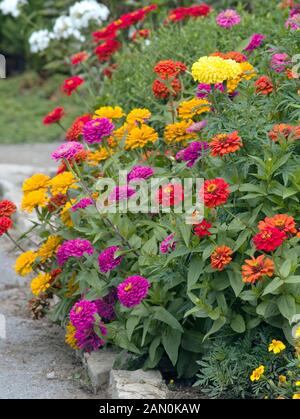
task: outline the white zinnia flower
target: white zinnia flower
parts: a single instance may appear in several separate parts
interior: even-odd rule
[[[20,11],[19,7],[22,5],[27,4],[27,0],[3,0],[0,4],[0,13],[1,11],[3,15],[10,15],[16,18],[20,15]]]
[[[30,35],[29,39],[30,51],[33,53],[37,53],[47,49],[53,36],[47,29],[43,29],[34,32]]]
[[[53,34],[54,38],[58,40],[63,39],[67,39],[71,37],[73,37],[76,39],[80,41],[84,41],[85,39],[81,34],[79,30],[75,27],[72,19],[68,16],[64,15],[57,18],[54,24],[53,30]]]
[[[69,11],[69,15],[77,29],[86,28],[88,27],[91,21],[96,21],[98,24],[108,19],[109,13],[109,9],[105,5],[97,3],[95,0],[84,0],[76,3],[70,7]]]

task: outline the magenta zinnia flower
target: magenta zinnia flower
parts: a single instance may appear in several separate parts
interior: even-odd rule
[[[82,198],[79,202],[75,204],[71,207],[71,211],[74,212],[78,210],[79,209],[85,209],[85,208],[94,204],[94,200],[93,202],[92,198]]]
[[[101,252],[98,258],[99,267],[101,272],[105,273],[115,268],[121,264],[122,258],[121,256],[115,258],[114,255],[120,248],[116,246],[112,246],[107,248],[102,252]]]
[[[109,195],[109,201],[112,202],[118,202],[121,200],[127,199],[134,195],[136,192],[137,191],[133,188],[127,185],[122,185],[124,186],[116,186],[113,190]]]
[[[57,161],[61,159],[72,160],[76,155],[84,150],[84,148],[82,144],[78,142],[74,141],[75,142],[69,142],[61,144],[51,155],[52,159],[56,160]]]
[[[184,149],[179,151],[176,155],[176,159],[178,160],[182,160],[187,162],[187,167],[192,167],[195,163],[198,158],[202,157],[205,152],[205,151],[209,149],[209,147],[208,143],[203,141],[204,142],[191,142],[188,146],[188,147]]]
[[[298,13],[293,16],[288,18],[285,23],[285,27],[288,28],[290,28],[292,30],[298,30],[300,27],[300,14]]]
[[[90,328],[94,325],[95,319],[95,315],[97,312],[97,307],[95,303],[91,301],[85,300],[79,300],[72,308],[70,312],[70,318],[71,322],[76,329],[86,330]]]
[[[81,258],[84,254],[92,255],[94,251],[92,244],[87,240],[77,239],[73,239],[75,240],[70,240],[63,242],[63,243],[59,248],[57,252],[57,262],[59,266],[63,266],[66,261],[71,257]]]
[[[139,305],[142,301],[148,294],[148,290],[151,285],[148,279],[138,275],[136,276],[132,276],[128,277],[125,281],[120,284],[117,289],[118,297],[119,300],[122,305],[129,308]]]
[[[218,14],[217,18],[216,16],[216,21],[219,26],[227,28],[231,28],[231,27],[236,25],[240,23],[241,19],[240,15],[234,10],[232,9],[227,9]]]
[[[280,73],[284,71],[285,71],[286,67],[292,62],[289,60],[289,56],[285,53],[277,53],[271,56],[270,66],[275,72]]]
[[[111,135],[111,134],[115,127],[114,126],[111,121],[107,118],[97,118],[89,121],[84,125],[83,131],[83,135],[84,139],[87,143],[92,144],[102,142],[103,138]]]
[[[253,34],[250,40],[248,45],[243,49],[246,51],[252,51],[259,47],[262,43],[265,38],[266,38],[265,35],[260,34],[256,33],[254,34]]]
[[[127,178],[128,182],[135,179],[146,179],[150,177],[154,174],[154,170],[151,167],[147,166],[134,166],[129,173]]]
[[[192,123],[186,130],[187,133],[193,133],[198,132],[205,128],[207,125],[207,120],[203,120],[201,121]]]
[[[96,334],[94,330],[90,329],[85,330],[79,329],[75,332],[74,338],[75,336],[77,346],[81,349],[84,350],[89,353],[97,350],[105,344],[105,340],[101,338]],[[101,322],[99,326],[100,332],[104,337],[107,333],[107,329],[102,322]]]
[[[175,250],[176,246],[176,242],[174,240],[174,234],[170,234],[161,242],[160,247],[160,252],[164,254],[169,252],[171,250]]]
[[[97,312],[101,318],[105,320],[106,321],[111,321],[115,319],[115,313],[114,306],[116,301],[117,295],[116,291],[114,288],[109,294],[102,298],[94,301],[97,307]]]
[[[212,89],[210,84],[203,83],[199,83],[197,87],[196,97],[201,99],[206,98],[207,98],[208,94],[212,92],[211,91]],[[218,83],[214,85],[214,89],[221,91],[219,92],[224,92],[224,87],[222,83]]]

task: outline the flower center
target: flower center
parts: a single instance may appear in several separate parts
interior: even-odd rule
[[[207,191],[209,192],[213,192],[217,189],[217,185],[213,184],[211,184],[207,187]]]
[[[132,285],[130,282],[124,289],[124,291],[128,292],[129,291],[132,289]]]

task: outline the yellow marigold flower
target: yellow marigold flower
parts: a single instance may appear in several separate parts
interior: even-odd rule
[[[22,189],[25,194],[41,189],[47,189],[47,188],[49,184],[50,177],[46,175],[41,173],[37,173],[24,181],[22,188]]]
[[[269,344],[268,351],[270,352],[274,352],[272,353],[277,354],[284,350],[285,350],[286,347],[281,341],[273,339],[271,343]]]
[[[147,126],[149,125],[142,124],[140,127],[136,127],[131,130],[130,131],[127,137],[125,144],[125,148],[128,149],[132,149],[141,148],[145,147],[148,143],[153,143],[158,140],[158,135],[156,131],[151,127]]]
[[[300,399],[300,393],[295,393],[292,397],[292,399]]]
[[[45,243],[43,243],[39,250],[38,249],[37,256],[41,258],[41,262],[45,262],[45,261],[53,256],[56,252],[58,247],[62,241],[62,237],[50,235]]]
[[[22,276],[25,276],[32,272],[32,268],[37,256],[38,255],[34,252],[32,251],[28,251],[23,253],[17,258],[15,265],[15,269],[16,273]]]
[[[70,208],[76,203],[75,199],[70,200],[72,201],[66,203],[64,207],[62,209],[60,215],[60,217],[65,226],[70,227],[74,226],[73,225],[73,222],[71,218]]]
[[[265,367],[262,365],[261,364],[258,368],[254,369],[250,377],[250,379],[253,383],[253,381],[258,381],[261,377],[263,374],[265,370]]]
[[[205,112],[209,112],[211,110],[210,105],[210,104],[207,100],[194,98],[193,99],[186,101],[183,102],[179,105],[178,110],[178,114],[180,118],[185,119],[192,119],[194,116],[199,115]]]
[[[35,207],[45,207],[50,199],[47,197],[45,189],[40,189],[25,194],[23,197],[21,205],[22,210],[27,211],[25,212],[31,213]]]
[[[33,279],[32,278],[31,285],[30,283],[32,293],[36,296],[39,296],[40,294],[45,292],[51,285],[51,275],[48,273],[40,273],[38,276]]]
[[[138,122],[140,123],[144,123],[148,121],[146,120],[149,120],[151,116],[151,112],[148,109],[144,108],[135,108],[137,109],[133,109],[127,116],[126,120],[129,125],[134,125]]]
[[[165,140],[168,144],[185,142],[188,140],[193,139],[198,137],[195,133],[187,133],[187,128],[192,124],[192,120],[185,120],[183,121],[167,125],[165,128],[164,135]]]
[[[75,337],[76,329],[72,324],[70,321],[66,327],[66,330],[65,341],[73,350],[79,349],[77,345],[77,341]]]
[[[281,384],[285,384],[287,381],[287,377],[284,375],[279,375],[278,380],[279,378],[279,383]]]
[[[119,119],[123,117],[125,115],[121,107],[118,106],[114,107],[108,106],[104,106],[102,107],[101,107],[95,111],[95,115],[93,117],[94,119],[99,118],[105,117],[111,120],[115,119]]]
[[[204,56],[194,63],[192,67],[192,75],[195,81],[201,83],[212,84],[221,83],[227,80],[230,80],[238,78],[242,72],[242,70],[239,63],[231,59],[224,59],[220,57],[216,56]]]
[[[50,180],[51,192],[54,196],[60,193],[65,194],[69,188],[75,188],[79,187],[76,184],[76,180],[72,173],[67,171],[64,172],[59,174],[54,177]]]
[[[106,160],[110,155],[108,151],[105,147],[100,147],[99,150],[92,152],[89,153],[87,157],[88,162],[89,164],[94,166],[98,165],[101,161]]]

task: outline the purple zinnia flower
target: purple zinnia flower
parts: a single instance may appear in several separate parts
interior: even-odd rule
[[[174,234],[170,234],[161,242],[160,247],[160,252],[164,254],[169,252],[171,250],[175,250],[176,246],[176,242],[174,240]]]
[[[211,85],[204,83],[199,83],[197,87],[196,97],[201,99],[206,98],[207,98],[208,94],[211,93]],[[214,85],[214,89],[218,90],[223,93],[224,91],[224,87],[222,83],[218,83]]]
[[[112,246],[107,248],[102,252],[101,252],[98,258],[99,267],[101,272],[105,273],[115,268],[121,264],[122,258],[121,256],[117,257],[114,257],[115,252],[116,252],[121,249],[120,248],[116,246]]]
[[[130,308],[139,305],[142,301],[148,294],[148,290],[151,285],[148,279],[138,275],[136,276],[132,276],[128,277],[125,281],[120,284],[117,289],[118,294],[118,298],[121,304],[126,307]]]
[[[93,329],[94,328],[86,329],[85,330],[80,328],[76,330],[75,335],[76,343],[79,348],[88,352],[91,352],[97,350],[105,344],[105,341],[97,335]],[[103,336],[107,335],[107,330],[104,324],[101,322],[99,326],[100,331]]]
[[[134,166],[129,173],[127,178],[128,182],[135,179],[146,179],[150,177],[154,174],[154,170],[151,167],[147,166]]]
[[[51,155],[52,159],[56,160],[57,161],[61,159],[71,160],[80,152],[84,150],[84,148],[82,144],[78,142],[74,141],[75,142],[69,142],[61,144]]]
[[[74,212],[78,210],[79,209],[85,209],[85,208],[94,204],[94,201],[90,198],[82,198],[79,202],[75,204],[71,207],[71,211]]]
[[[115,313],[114,306],[116,299],[116,291],[114,288],[108,295],[100,299],[95,300],[94,303],[96,304],[97,308],[97,312],[101,318],[107,321],[111,321],[115,319]]]
[[[73,306],[70,312],[70,318],[71,322],[76,329],[87,330],[94,326],[95,319],[95,315],[97,312],[97,307],[95,303],[91,301],[85,300],[80,300]]]
[[[186,130],[187,133],[193,133],[201,131],[201,130],[207,126],[207,120],[203,120],[201,121],[192,123]]]
[[[188,147],[184,149],[179,151],[176,155],[176,159],[178,160],[182,160],[187,162],[187,167],[191,167],[195,164],[196,160],[202,156],[205,151],[209,149],[209,147],[208,143],[203,141],[204,142],[191,142],[188,146]]]
[[[110,136],[115,127],[114,126],[112,122],[107,118],[97,118],[89,121],[84,125],[83,132],[83,136],[85,141],[90,144],[98,143],[102,141],[104,137]]]
[[[270,66],[275,72],[280,73],[284,71],[285,71],[286,67],[291,63],[289,59],[289,56],[285,53],[277,53],[271,56]]]
[[[285,25],[286,28],[290,28],[292,30],[298,30],[300,27],[300,13],[298,13],[290,17],[286,20]]]
[[[218,25],[222,27],[229,28],[238,24],[242,21],[240,16],[235,10],[231,9],[227,9],[218,14],[217,18],[216,16],[216,21]]]
[[[121,200],[127,199],[134,195],[136,192],[137,191],[133,188],[127,185],[122,185],[124,186],[116,186],[113,190],[109,195],[109,201],[113,202],[117,202]]]
[[[244,49],[246,51],[252,51],[259,47],[262,43],[265,38],[266,38],[265,35],[256,33],[254,34],[253,34],[248,44]]]
[[[59,266],[63,266],[66,261],[71,257],[81,258],[84,254],[92,255],[94,251],[92,244],[87,240],[77,239],[73,239],[75,240],[70,240],[63,242],[63,243],[59,248],[57,252],[57,262]]]

